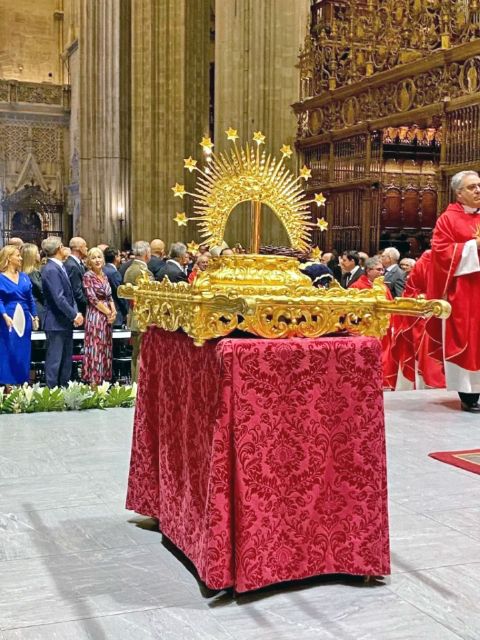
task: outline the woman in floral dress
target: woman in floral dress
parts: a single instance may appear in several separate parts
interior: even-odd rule
[[[83,285],[88,302],[85,323],[84,359],[82,371],[82,376],[85,381],[95,386],[106,380],[110,380],[112,375],[112,324],[116,317],[116,312],[109,283],[107,277],[103,272],[104,260],[103,252],[96,247],[89,250],[86,260],[88,270],[83,277]]]

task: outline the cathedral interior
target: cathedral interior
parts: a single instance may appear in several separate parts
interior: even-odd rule
[[[261,238],[260,252],[284,256],[228,255],[215,261],[228,275],[222,309],[215,316],[209,289],[188,286],[198,317],[201,299],[224,333],[203,336],[191,352],[169,347],[156,326],[147,335],[159,341],[147,343],[136,408],[89,408],[89,413],[0,411],[0,640],[331,640],[479,640],[480,625],[478,544],[480,540],[479,473],[461,465],[440,463],[438,453],[478,455],[478,403],[465,409],[454,391],[413,386],[390,393],[382,387],[378,340],[372,338],[376,355],[364,348],[364,338],[329,334],[323,341],[345,342],[345,356],[333,347],[298,374],[304,355],[293,358],[286,347],[251,380],[212,358],[207,366],[196,346],[228,334],[240,312],[250,321],[247,306],[233,308],[229,265],[244,260],[270,296],[273,281],[262,276],[254,261],[277,265],[289,257],[289,236],[280,219],[266,210],[256,237],[246,202],[241,201],[226,225],[224,241],[257,253],[252,237]],[[265,137],[266,154],[279,154],[294,173],[293,186],[311,218],[312,246],[300,248],[316,259],[325,250],[374,252],[396,246],[404,257],[418,258],[428,248],[439,215],[450,201],[450,178],[459,171],[478,168],[480,157],[480,0],[14,0],[0,0],[0,249],[13,237],[40,245],[47,236],[82,237],[91,248],[103,244],[126,250],[138,241],[201,243],[201,230],[186,222],[195,212],[193,199],[173,197],[196,189],[194,175],[184,172],[196,162],[206,173],[217,171],[208,154],[231,150],[233,131],[261,163],[252,141]],[[210,490],[202,489],[203,467],[194,468],[192,487],[213,501],[223,481],[233,516],[220,501],[211,513],[216,546],[205,546],[205,559],[214,562],[235,537],[249,547],[243,565],[237,553],[226,553],[228,571],[236,564],[256,577],[261,545],[272,548],[266,567],[276,564],[281,579],[247,589],[209,587],[179,544],[160,532],[158,517],[124,501],[136,427],[148,417],[155,429],[147,444],[156,455],[163,450],[155,420],[168,422],[172,448],[209,465],[206,454],[179,426],[191,427],[204,447],[223,459]],[[290,541],[271,542],[290,518],[313,560],[339,547],[342,560],[354,555],[345,543],[346,531],[369,561],[388,554],[391,570],[307,572],[292,579],[284,568],[300,564]],[[178,419],[178,406],[192,406],[203,420],[217,414],[196,390],[215,400],[220,386],[235,381],[230,401],[218,401],[233,428],[209,445],[207,429],[193,411]],[[247,527],[239,534],[238,470],[246,459],[263,511],[248,512]],[[186,465],[157,462],[148,472],[155,483],[175,465],[187,517],[198,512],[187,500]],[[335,522],[349,493],[369,507],[377,478],[380,512],[347,511],[338,530]],[[278,466],[278,503],[266,498],[273,476],[254,474],[269,461]],[[352,483],[318,472],[325,459],[339,451],[339,468]],[[143,297],[144,329],[165,308]],[[281,444],[265,451],[265,464],[253,456],[264,446],[263,425]],[[234,389],[253,395],[265,386],[265,404],[249,406]],[[309,324],[281,311],[275,322],[297,329]],[[174,300],[170,284],[146,281],[144,287]],[[244,265],[236,289],[245,288],[244,300],[254,299]],[[320,477],[318,494],[301,495],[300,480],[310,487],[314,473]],[[246,432],[253,438],[234,455],[227,446]],[[252,350],[241,371],[257,373],[258,352]],[[313,318],[320,324],[316,300],[320,293],[308,283]],[[179,530],[194,539],[184,514],[178,511]],[[308,468],[298,455],[302,446],[309,455],[321,451]],[[140,339],[138,330],[128,326],[118,339]],[[251,536],[249,526],[270,527],[262,539]],[[313,405],[324,430],[317,438],[312,419]],[[360,368],[347,341],[351,339],[366,364]],[[164,395],[150,393],[160,379],[169,383]],[[172,322],[169,338],[188,341]],[[391,542],[374,535],[380,520]],[[285,424],[269,419],[276,409],[285,413]],[[375,456],[382,460],[381,474],[368,467]],[[273,302],[259,318],[271,324]],[[310,397],[309,384],[319,386],[318,403]],[[314,517],[297,517],[304,507],[316,510]],[[140,488],[140,500],[161,491]],[[362,328],[357,307],[350,327]],[[295,403],[283,391],[292,381]],[[352,291],[354,303],[371,292]],[[223,518],[226,526],[218,536],[214,526]],[[243,347],[258,340],[232,339]],[[382,431],[370,432],[375,416]],[[328,532],[317,536],[312,522]],[[471,240],[480,243],[480,226]],[[341,328],[337,311],[333,331]]]
[[[323,250],[352,248],[369,252],[393,244],[405,255],[418,257],[428,244],[437,215],[448,200],[448,178],[459,170],[475,167],[480,151],[480,10],[477,3],[464,0],[354,0],[264,0],[194,0],[134,0],[56,0],[7,2],[0,0],[0,237],[4,244],[14,234],[38,243],[48,234],[81,235],[90,243],[106,242],[125,248],[138,239],[200,240],[193,225],[178,227],[174,220],[180,206],[170,190],[181,175],[183,159],[192,156],[206,163],[199,141],[208,135],[219,152],[226,146],[224,131],[234,126],[244,140],[261,129],[272,152],[285,143],[295,148],[293,166],[307,165],[313,173],[307,191],[322,191],[327,199],[324,215],[329,224],[327,232],[314,231],[313,243]],[[279,246],[289,244],[283,228],[274,217],[264,216],[261,243]],[[229,223],[225,240],[249,245],[249,218],[239,212]],[[188,216],[193,204],[182,203]]]

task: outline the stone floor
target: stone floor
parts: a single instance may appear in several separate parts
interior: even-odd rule
[[[480,639],[480,477],[427,458],[428,451],[480,447],[480,416],[458,412],[455,394],[439,391],[390,393],[386,395],[391,537],[393,573],[384,583],[368,587],[357,581],[320,578],[293,585],[283,585],[233,599],[227,592],[207,598],[188,569],[165,547],[152,522],[123,509],[133,411],[123,409],[83,413],[0,416],[0,640],[291,640],[443,640]]]

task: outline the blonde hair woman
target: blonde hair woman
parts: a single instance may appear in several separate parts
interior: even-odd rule
[[[22,257],[22,271],[28,275],[32,285],[32,292],[40,321],[40,328],[43,328],[43,319],[45,314],[43,290],[40,270],[41,260],[39,250],[36,244],[30,243],[26,243],[19,249]]]
[[[83,286],[87,300],[85,327],[84,360],[82,376],[86,382],[97,385],[106,380],[112,379],[112,324],[116,317],[116,311],[112,296],[111,288],[107,278],[103,271],[103,267],[105,263],[103,252],[95,246],[88,251],[86,260],[87,270],[83,277]]]
[[[32,322],[38,323],[37,313],[32,293],[32,285],[27,275],[21,272],[22,260],[19,249],[13,245],[7,245],[0,252],[0,384],[22,384],[29,380],[31,345],[31,338]]]

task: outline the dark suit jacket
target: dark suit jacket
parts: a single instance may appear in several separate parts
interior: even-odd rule
[[[150,260],[147,264],[148,269],[154,276],[155,280],[160,280],[159,276],[164,269],[167,261],[156,256],[152,256]]]
[[[121,326],[126,319],[128,311],[128,301],[122,298],[119,298],[117,292],[118,287],[122,284],[123,280],[121,275],[114,265],[108,263],[103,266],[103,272],[107,277],[112,291],[112,295],[117,312],[117,317],[113,326]]]
[[[41,272],[36,269],[27,274],[32,284],[32,293],[34,298],[38,316],[40,321],[40,326],[43,330],[43,320],[45,315],[44,300],[43,289],[42,285]]]
[[[167,261],[164,267],[160,273],[159,272],[158,280],[162,281],[166,275],[172,283],[183,282],[187,282],[187,276],[180,266],[171,262]]]
[[[84,266],[78,263],[76,259],[71,256],[69,256],[64,264],[67,273],[71,283],[75,300],[80,313],[85,314],[87,305],[87,301],[83,287],[82,281],[86,270]]]
[[[78,309],[74,298],[73,291],[69,278],[66,272],[52,260],[48,260],[41,272],[43,293],[45,304],[44,331],[66,331],[73,328],[72,323],[78,313]]]
[[[405,287],[406,279],[406,274],[396,263],[390,270],[385,272],[384,279],[385,284],[387,285],[391,292],[394,297],[401,297],[403,293]]]
[[[344,288],[348,288],[362,276],[365,272],[362,268],[358,268],[360,269],[357,269],[348,283],[348,287],[346,283],[348,274],[346,273],[342,274],[342,277],[341,284]]]
[[[133,263],[133,259],[129,259],[120,265],[119,269],[118,269],[122,279],[122,283],[124,280],[125,274],[127,270],[131,265]]]

